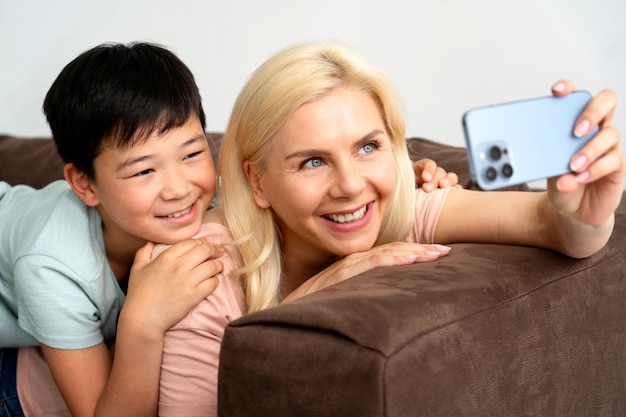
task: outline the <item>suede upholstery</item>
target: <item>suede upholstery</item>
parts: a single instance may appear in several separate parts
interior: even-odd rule
[[[245,316],[228,325],[222,348],[219,383],[219,416],[387,416],[626,416],[626,204],[623,200],[616,216],[615,232],[604,250],[586,259],[576,261],[546,249],[480,244],[454,244],[450,255],[435,262],[376,269],[288,304]],[[0,180],[39,187],[62,176],[62,167],[51,140],[43,138],[19,138],[0,135]],[[459,173],[461,184],[472,189],[464,149],[415,138],[409,140],[412,157],[432,157],[445,169]],[[213,152],[217,152],[221,135],[209,134]]]

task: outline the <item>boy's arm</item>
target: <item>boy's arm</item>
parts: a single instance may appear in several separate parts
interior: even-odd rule
[[[99,415],[106,416],[156,416],[161,358],[164,332],[183,317],[201,300],[210,294],[217,285],[217,280],[213,277],[222,270],[222,263],[215,259],[222,251],[204,240],[194,239],[174,245],[154,261],[150,261],[153,244],[148,244],[138,251],[130,275],[127,299],[119,317],[114,360],[105,343],[86,349],[66,350],[42,346],[43,353],[58,387],[72,415],[78,417]]]
[[[93,416],[96,404],[104,387],[109,375],[112,361],[111,355],[104,342],[90,348],[73,350],[52,348],[41,344],[42,352],[58,387],[73,417],[84,416]]]
[[[213,259],[221,254],[222,250],[203,239],[191,239],[177,244],[166,250],[155,261],[150,261],[154,244],[148,244],[138,252],[131,270],[127,299],[120,315],[116,337],[115,353],[110,375],[98,404],[96,415],[109,416],[155,416],[157,411],[160,371],[164,333],[179,321],[199,302],[213,292],[218,283],[214,276],[222,271],[223,265],[219,260]]]

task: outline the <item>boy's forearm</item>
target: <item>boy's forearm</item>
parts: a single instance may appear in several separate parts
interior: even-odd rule
[[[114,359],[109,379],[101,396],[96,411],[96,416],[148,416],[153,417],[157,415],[159,388],[160,369],[162,356],[163,333],[158,331],[148,331],[142,327],[140,323],[128,319],[122,310],[119,321],[116,339]]]

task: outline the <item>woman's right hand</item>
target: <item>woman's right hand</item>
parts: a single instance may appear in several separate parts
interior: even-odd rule
[[[389,266],[407,265],[413,263],[434,261],[448,254],[451,248],[446,246],[435,244],[422,244],[403,242],[396,242],[377,246],[365,252],[353,253],[334,263],[319,273],[310,278],[284,298],[283,303],[295,300],[305,295],[310,294],[375,268]]]

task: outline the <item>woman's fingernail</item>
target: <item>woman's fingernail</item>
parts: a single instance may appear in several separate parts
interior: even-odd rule
[[[436,251],[426,251],[425,254],[432,256],[439,256],[440,254],[440,252]]]
[[[578,183],[582,183],[584,182],[589,178],[590,174],[588,170],[582,172],[577,175],[576,176],[575,178]]]
[[[552,87],[553,91],[559,92],[563,92],[565,89],[565,84],[561,82],[560,82],[558,83],[557,83]]]
[[[583,119],[576,123],[574,130],[574,135],[577,137],[581,137],[585,135],[589,130],[590,126],[590,122],[586,119]]]
[[[451,249],[451,247],[446,246],[439,244],[433,244],[432,246],[442,251],[450,251]]]
[[[586,163],[587,159],[585,155],[577,155],[571,160],[570,165],[570,169],[575,172],[579,171]]]

